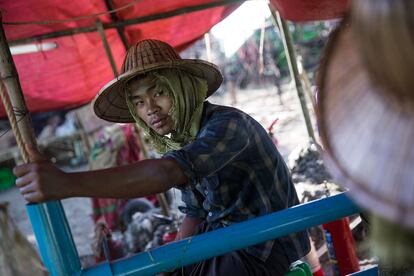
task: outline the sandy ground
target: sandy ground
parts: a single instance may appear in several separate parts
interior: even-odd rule
[[[279,142],[279,150],[286,159],[290,152],[295,148],[304,144],[308,141],[308,137],[299,101],[295,91],[288,83],[283,88],[284,92],[283,97],[284,106],[280,104],[276,88],[272,87],[259,89],[251,89],[241,90],[237,92],[238,103],[234,106],[249,114],[257,120],[266,128],[277,118],[279,119],[274,131]],[[80,257],[81,256],[89,255],[93,253],[90,246],[93,236],[93,225],[91,217],[92,210],[90,200],[86,198],[73,198],[62,201]],[[25,203],[16,188],[0,192],[0,202],[9,201],[11,216],[16,223],[18,227],[27,237],[30,241],[34,242],[34,237],[25,209]],[[224,94],[218,93],[217,96],[211,97],[210,101],[218,104],[230,105],[230,99],[228,94]]]

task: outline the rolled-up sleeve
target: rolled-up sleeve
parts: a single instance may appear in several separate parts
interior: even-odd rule
[[[205,211],[202,207],[202,206],[204,199],[200,192],[198,190],[194,189],[181,189],[182,201],[187,205],[183,206],[178,206],[179,210],[187,216],[193,218],[199,218],[204,219],[207,215],[207,211]]]

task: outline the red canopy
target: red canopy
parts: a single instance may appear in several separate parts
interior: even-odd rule
[[[278,10],[283,18],[288,20],[295,21],[304,21],[325,20],[337,18],[342,17],[347,7],[349,0],[270,0],[271,4]]]
[[[78,0],[69,1],[59,0],[0,0],[0,6],[3,16],[4,27],[8,41],[12,44],[31,37],[37,37],[54,32],[71,30],[74,34],[52,38],[41,37],[36,43],[52,42],[57,44],[57,49],[27,54],[22,54],[13,56],[28,107],[31,112],[38,112],[61,109],[69,109],[90,102],[102,86],[114,77],[112,70],[99,35],[95,30],[95,22],[97,18],[89,15],[103,13],[99,18],[104,25],[114,23],[112,15],[104,13],[109,9],[106,4],[110,0],[92,0],[88,1]],[[163,19],[125,26],[124,31],[129,44],[148,38],[160,39],[169,43],[179,50],[186,48],[228,15],[242,2],[228,1],[229,5],[224,5],[225,1],[203,0],[178,0],[174,1],[158,0],[112,0],[117,16],[121,22],[153,15],[165,14]],[[272,0],[273,4],[281,11],[282,16],[293,19],[315,19],[315,11],[319,5],[312,6],[312,16],[306,13],[306,7],[311,8],[310,2],[324,4],[330,3],[326,11],[335,10],[333,14],[338,15],[338,11],[343,11],[345,0]],[[120,68],[125,50],[116,28],[105,29],[106,36],[118,67]],[[172,12],[185,8],[201,6],[206,9],[184,13],[171,17]],[[45,24],[13,25],[8,23],[23,21],[43,21]],[[5,117],[4,107],[0,104],[0,118]],[[80,28],[90,28],[90,32],[79,33]],[[208,9],[207,4],[222,3]],[[66,22],[50,22],[50,20],[65,20]],[[302,8],[298,10],[298,2],[302,2]],[[323,12],[324,16],[320,19],[326,19],[327,12]],[[80,17],[87,17],[80,20],[73,20]]]

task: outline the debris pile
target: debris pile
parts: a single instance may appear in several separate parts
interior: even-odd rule
[[[323,183],[326,181],[331,181],[332,179],[331,175],[327,171],[323,163],[323,161],[318,151],[317,146],[314,142],[309,142],[306,146],[293,151],[289,158],[289,165],[291,169],[293,181],[297,183],[303,182],[317,184]]]

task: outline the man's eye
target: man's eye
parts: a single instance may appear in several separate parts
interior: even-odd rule
[[[139,100],[140,101],[136,101],[135,104],[137,106],[143,105],[145,103],[143,101]]]

